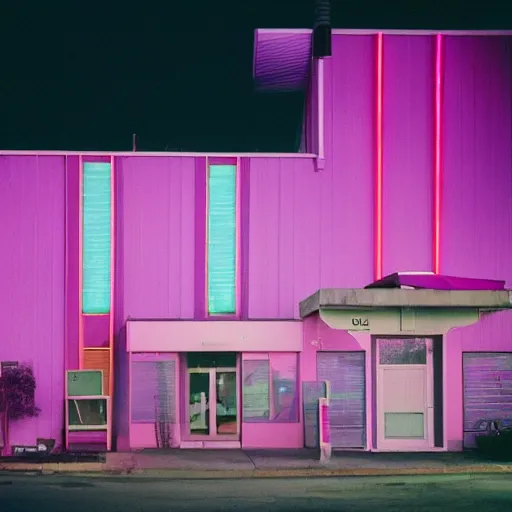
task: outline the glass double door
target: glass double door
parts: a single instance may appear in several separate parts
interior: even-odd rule
[[[239,440],[237,381],[237,374],[236,367],[217,367],[215,368],[188,368],[188,393],[189,397],[188,412],[188,418],[189,434],[191,438],[202,439],[213,438],[225,440]]]

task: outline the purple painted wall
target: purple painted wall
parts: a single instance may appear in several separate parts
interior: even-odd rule
[[[204,238],[194,232],[204,230],[204,220],[201,216],[204,191],[201,186],[206,160],[202,157],[124,157],[116,159],[118,202],[117,256],[118,276],[116,307],[116,332],[127,318],[175,318],[186,319],[201,318],[202,286],[193,286],[200,268],[196,262],[204,258]],[[309,158],[242,158],[240,171],[249,186],[242,186],[242,198],[247,208],[242,208],[242,220],[246,237],[242,242],[242,308],[250,318],[297,318],[299,300],[329,282],[329,274],[321,275],[320,268],[330,270],[320,259],[320,237],[333,238],[332,227],[324,234],[322,224],[329,221],[330,211],[317,208],[322,196],[329,193],[329,183],[314,171],[314,161]]]
[[[445,79],[443,113],[444,122],[441,245],[441,271],[445,274],[455,274],[461,276],[506,279],[512,286],[512,266],[509,261],[512,250],[512,142],[511,103],[512,71],[511,38],[494,37],[490,38],[446,37],[445,42]]]
[[[511,268],[508,262],[512,241],[512,197],[510,193],[512,176],[511,111],[511,37],[465,37],[444,36],[444,51],[442,120],[441,233],[441,273],[461,276],[510,279]],[[435,36],[383,35],[383,275],[400,270],[433,270],[433,239],[435,100]],[[334,35],[333,40],[333,57],[325,63],[325,85],[326,175],[317,179],[329,181],[330,195],[322,196],[321,208],[331,209],[331,217],[327,222],[336,230],[333,245],[323,245],[321,250],[332,249],[336,256],[326,262],[332,286],[363,286],[371,281],[373,276],[376,169],[376,146],[377,48],[375,35]]]
[[[242,318],[281,319],[298,318],[298,302],[321,287],[361,287],[374,280],[376,143],[376,38],[370,35],[336,35],[333,39],[333,57],[325,60],[325,169],[317,173],[314,159],[302,156],[241,157],[242,181]],[[444,44],[440,272],[465,277],[505,279],[512,287],[512,157],[511,42],[503,37],[444,37]],[[0,234],[8,250],[0,252],[0,296],[0,318],[5,340],[0,345],[0,360],[17,359],[35,364],[42,417],[16,426],[11,441],[31,443],[35,435],[61,438],[64,362],[64,323],[65,226],[68,221],[68,255],[75,252],[71,224],[77,204],[70,202],[70,191],[77,189],[78,156],[19,156],[0,156]],[[127,394],[122,328],[127,318],[194,319],[201,315],[203,282],[197,277],[204,253],[202,202],[206,156],[116,156],[116,289],[117,411],[126,415]],[[432,270],[434,178],[434,36],[384,36],[383,80],[383,271]],[[506,313],[487,318],[482,326],[451,332],[447,338],[447,366],[461,368],[461,351],[494,347],[511,350],[512,315]],[[76,367],[76,326],[68,315],[68,364]],[[462,396],[459,370],[449,374],[449,395],[459,404]],[[312,105],[318,93],[314,87],[309,105],[309,144],[314,142],[316,114]],[[74,309],[71,282],[78,280],[68,260],[68,309]],[[118,417],[120,440],[128,437]],[[461,425],[454,407],[452,425]],[[455,430],[449,434],[455,440],[461,438]]]
[[[0,321],[2,336],[0,344],[0,360],[14,360],[32,365],[37,381],[36,400],[42,412],[38,418],[24,420],[11,424],[10,443],[34,445],[38,436],[56,439],[58,446],[62,442],[64,380],[64,336],[65,214],[65,158],[60,156],[0,156],[0,237],[2,244],[0,260]]]
[[[167,318],[194,319],[194,303],[195,210],[195,159],[191,157],[175,158],[162,156],[158,157],[119,157],[115,159],[116,173],[116,246],[115,323],[115,414],[113,428],[118,450],[129,450],[128,414],[129,384],[125,323],[129,317],[150,319]]]
[[[80,246],[80,169],[80,158],[76,155],[65,157],[66,164],[65,173],[65,235],[66,255],[65,295],[66,351],[66,369],[79,369],[80,341],[80,260],[79,256]]]
[[[325,145],[326,167],[321,176],[323,181],[321,203],[323,214],[322,225],[325,243],[322,248],[324,272],[323,286],[340,287],[361,287],[373,281],[374,239],[374,155],[375,75],[374,55],[375,41],[372,36],[334,36],[332,48],[333,56],[325,61],[325,125],[326,141]]]
[[[512,63],[511,41],[504,38],[461,38],[447,37],[445,41],[444,136],[444,169],[441,235],[441,271],[446,274],[505,279],[508,287],[512,287],[512,267],[510,263],[512,248],[512,131],[511,117]],[[447,399],[451,406],[447,411],[447,438],[450,448],[460,448],[462,437],[463,394],[462,379],[462,351],[512,351],[512,313],[505,312],[486,317],[477,325],[451,331],[446,338],[447,364],[450,370],[447,374]]]
[[[298,302],[321,287],[351,287],[364,286],[373,280],[373,189],[374,169],[373,159],[374,131],[374,70],[373,61],[374,41],[371,36],[336,36],[333,41],[333,58],[325,60],[325,140],[326,166],[322,172],[315,172],[314,160],[274,158],[251,160],[250,189],[249,318],[298,318]],[[308,124],[317,120],[313,109]],[[361,62],[368,62],[369,66],[362,66]]]
[[[321,259],[322,219],[325,213],[319,207],[322,191],[322,178],[314,172],[314,159],[296,158],[254,158],[250,164],[249,277],[249,318],[292,318],[298,314],[298,305],[299,297],[304,297],[313,292],[319,287],[323,265]]]
[[[194,319],[194,257],[195,237],[194,158],[147,157],[123,158],[116,159],[118,178],[122,183],[122,196],[118,198],[118,204],[123,213],[122,230],[117,241],[118,251],[122,253],[122,274],[123,286],[122,295],[116,297],[116,302],[122,309],[124,318],[173,318]]]
[[[398,271],[432,271],[434,157],[435,38],[431,36],[385,36],[383,43],[383,186],[383,276]]]

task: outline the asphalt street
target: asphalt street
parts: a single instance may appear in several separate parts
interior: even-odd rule
[[[412,477],[356,477],[296,479],[194,480],[159,479],[144,477],[115,477],[43,476],[21,476],[9,474],[0,476],[0,511],[23,512],[34,510],[41,512],[111,512],[202,511],[309,511],[365,512],[372,511],[471,511],[501,512],[512,510],[512,475],[451,475]]]

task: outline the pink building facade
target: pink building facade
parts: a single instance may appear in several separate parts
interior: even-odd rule
[[[89,433],[74,432],[71,440],[65,437],[66,370],[103,370],[103,394],[111,398],[109,449],[131,450],[161,446],[188,448],[297,448],[316,445],[317,428],[312,410],[318,396],[329,395],[332,446],[336,449],[420,451],[457,450],[473,446],[475,436],[489,419],[512,420],[512,316],[507,286],[512,282],[512,34],[333,31],[332,57],[310,61],[310,31],[259,31],[255,35],[254,80],[261,89],[307,89],[301,154],[229,154],[21,152],[0,151],[0,234],[4,242],[0,257],[0,318],[4,340],[0,344],[0,361],[20,361],[34,366],[40,417],[11,424],[11,445],[34,445],[37,438],[53,438],[61,449],[104,443]]]

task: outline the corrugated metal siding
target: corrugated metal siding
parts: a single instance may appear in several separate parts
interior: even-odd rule
[[[443,135],[442,146],[443,150],[441,208],[441,270],[442,274],[495,279],[512,280],[512,266],[509,261],[512,250],[512,119],[512,65],[512,38],[496,37],[446,37],[444,41]]]
[[[440,256],[442,274],[495,279],[505,279],[509,284],[512,280],[512,266],[509,261],[512,250],[512,136],[511,114],[512,110],[512,69],[510,65],[512,53],[512,38],[494,37],[444,37],[442,128],[443,132],[442,147],[441,233]],[[445,440],[449,449],[461,449],[463,444],[472,445],[474,434],[464,434],[464,400],[462,352],[495,352],[511,350],[512,311],[482,316],[478,323],[463,329],[454,329],[447,334],[445,367],[449,368],[445,384],[446,393]]]
[[[191,157],[161,157],[116,158],[116,170],[119,196],[117,202],[119,224],[117,250],[123,255],[118,270],[124,277],[122,281],[122,295],[116,296],[116,308],[122,309],[124,322],[128,318],[155,318],[194,319],[194,297],[195,191],[195,159]]]
[[[405,270],[432,271],[433,216],[434,120],[435,36],[398,35],[383,37],[384,58],[383,63],[383,112],[383,212],[383,275]]]
[[[330,406],[329,410],[330,422],[331,443],[333,448],[361,448],[366,446],[365,381],[365,352],[317,352],[317,366],[318,380],[325,380],[330,382]]]
[[[176,365],[175,361],[131,361],[131,421],[135,423],[153,423],[157,421],[175,423],[176,395],[175,379]]]
[[[16,360],[33,366],[37,384],[36,403],[41,410],[40,416],[35,418],[13,423],[10,430],[10,440],[12,444],[35,445],[37,437],[54,438],[59,446],[62,436],[63,416],[64,377],[65,231],[65,158],[61,156],[0,156],[0,299],[0,323],[1,327],[0,360]]]
[[[250,163],[250,175],[249,266],[249,317],[257,319],[278,318],[299,318],[298,303],[321,287],[321,275],[330,273],[330,267],[324,264],[324,257],[331,258],[328,250],[322,251],[322,239],[325,234],[322,218],[329,210],[331,201],[322,202],[322,190],[327,181],[314,171],[313,159],[291,158],[282,159],[276,158],[253,158]],[[332,281],[325,279],[325,285]]]
[[[374,77],[374,38],[370,36],[334,36],[333,41],[333,56],[324,62],[325,96],[325,170],[315,173],[314,161],[305,159],[255,158],[250,161],[249,294],[249,317],[254,318],[298,318],[298,303],[321,287],[363,287],[372,281],[374,256],[373,207],[375,169],[373,149],[375,144],[374,127],[375,82]],[[351,222],[338,222],[348,218]]]
[[[485,428],[484,422],[496,419],[512,421],[512,352],[510,353],[463,353],[464,395],[464,447],[475,447],[475,436]]]
[[[311,33],[279,34],[258,31],[255,36],[256,40],[254,62],[254,78],[256,86],[259,90],[291,91],[304,89],[307,85],[308,73],[310,67],[311,47]]]
[[[82,306],[83,313],[90,314],[105,314],[110,312],[111,289],[111,163],[97,162],[84,162],[83,167],[83,270]]]
[[[252,159],[250,176],[250,264],[249,309],[251,318],[288,318],[297,313],[294,304],[322,287],[361,287],[372,281],[375,251],[374,242],[375,155],[376,37],[371,35],[333,35],[333,56],[324,63],[325,93],[325,170],[319,174],[291,159]],[[511,37],[453,37],[444,37],[442,125],[441,234],[441,272],[452,275],[512,280],[512,266],[508,263],[512,252],[512,153],[511,94]],[[397,270],[432,270],[434,153],[435,36],[403,36],[384,36],[384,130],[383,265],[386,272]]]
[[[236,251],[237,247],[236,212],[236,195],[237,169],[236,165],[210,165],[208,179],[208,232],[207,236],[208,250],[208,314],[236,314]]]

